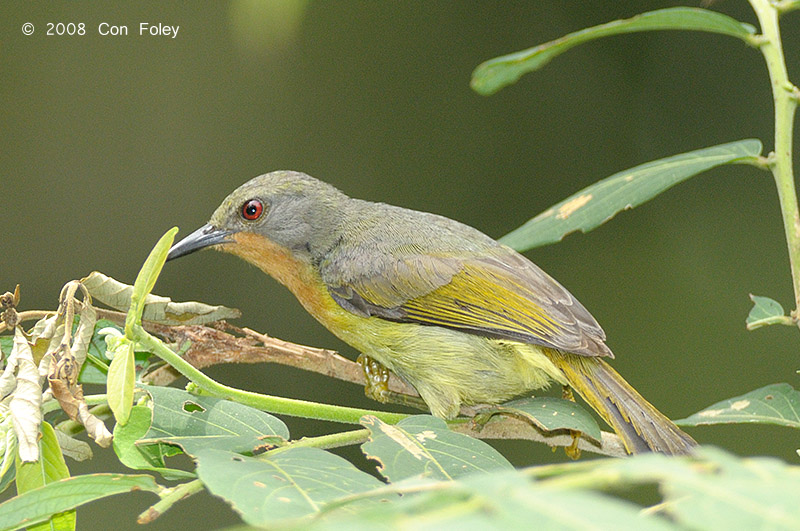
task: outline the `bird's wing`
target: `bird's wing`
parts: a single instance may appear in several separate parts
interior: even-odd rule
[[[371,260],[361,256],[359,266],[336,268],[349,271],[349,275],[322,274],[333,298],[345,309],[362,316],[375,316],[389,320],[441,326],[502,339],[507,339],[541,345],[586,356],[614,356],[604,343],[605,334],[593,317],[568,291],[526,258],[506,247],[498,247],[488,256],[453,257],[430,254],[403,254],[402,260],[383,254]]]

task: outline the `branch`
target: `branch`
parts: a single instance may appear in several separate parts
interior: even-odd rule
[[[267,336],[251,330],[239,328],[224,321],[214,323],[210,326],[197,325],[171,326],[143,320],[143,328],[162,337],[169,342],[181,345],[188,341],[192,344],[181,357],[199,370],[214,365],[229,363],[277,363],[328,376],[340,380],[361,385],[366,384],[361,366],[357,363],[342,357],[335,351],[296,344]],[[175,369],[167,364],[142,377],[145,382],[153,385],[166,386],[181,376]],[[389,390],[411,396],[419,396],[415,389],[394,375],[390,375]],[[125,320],[126,313],[97,308],[98,317],[113,321],[121,325]],[[237,337],[224,331],[234,331],[246,337]]]

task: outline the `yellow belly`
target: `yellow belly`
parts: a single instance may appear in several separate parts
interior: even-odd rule
[[[553,364],[543,347],[511,341],[494,339],[436,326],[392,322],[376,317],[365,318],[351,313],[338,305],[312,267],[296,259],[286,250],[261,237],[245,233],[236,233],[236,244],[223,246],[223,250],[233,253],[254,264],[289,288],[308,312],[338,337],[361,352],[375,359],[416,388],[435,416],[453,418],[463,404],[498,403],[532,390],[544,387],[552,380],[566,384],[563,373]]]

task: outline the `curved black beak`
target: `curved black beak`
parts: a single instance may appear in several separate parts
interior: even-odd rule
[[[231,243],[235,241],[228,237],[234,232],[227,229],[220,229],[208,224],[195,231],[172,246],[167,255],[167,261],[186,255],[210,246],[227,243]]]

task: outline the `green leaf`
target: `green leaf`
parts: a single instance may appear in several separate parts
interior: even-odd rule
[[[46,422],[41,422],[41,436],[39,443],[39,460],[35,462],[23,462],[18,458],[15,464],[17,472],[16,480],[17,492],[21,495],[70,476],[69,472],[52,426]],[[76,518],[74,511],[65,512],[58,511],[50,513],[40,520],[49,519],[48,523],[33,527],[29,527],[29,530],[49,529],[75,529]],[[2,520],[2,509],[3,503],[0,507],[0,520]]]
[[[0,493],[4,492],[15,480],[16,472],[14,460],[12,456],[10,465],[0,477]]]
[[[354,515],[330,514],[321,520],[312,521],[308,528],[316,530],[385,529],[459,529],[478,530],[489,529],[500,530],[529,529],[558,531],[611,530],[661,531],[677,529],[658,516],[644,514],[640,507],[628,502],[590,491],[575,489],[550,488],[536,484],[517,471],[497,471],[492,473],[472,475],[456,481],[440,483],[417,494],[404,496],[396,502],[374,506],[366,506]]]
[[[9,357],[13,348],[13,337],[9,336],[2,336],[0,339],[0,353],[2,353],[3,358],[6,359]]]
[[[684,419],[675,421],[677,425],[690,426],[739,423],[772,424],[796,428],[800,428],[800,393],[787,383],[778,383],[769,385],[742,395],[719,402],[707,408]]]
[[[482,410],[476,419],[478,423],[487,421],[489,416],[500,413],[510,415],[527,420],[544,431],[565,430],[579,431],[588,437],[598,442],[601,440],[601,430],[596,420],[588,411],[572,401],[553,397],[535,397],[533,398],[523,398],[493,407],[487,411]]]
[[[609,220],[620,211],[638,206],[673,186],[697,174],[717,166],[733,163],[760,155],[762,146],[759,140],[748,139],[689,152],[654,161],[617,173],[586,188],[548,209],[505,236],[500,241],[519,251],[557,242],[570,233],[576,231],[588,232]]]
[[[255,458],[215,449],[204,449],[197,454],[198,475],[211,492],[229,502],[248,524],[258,526],[289,518],[297,518],[319,512],[328,502],[380,488],[384,485],[374,477],[359,470],[345,459],[320,449],[308,447],[298,447],[269,452]],[[348,504],[343,510],[351,510],[357,506],[380,503],[375,499],[367,499],[354,504]]]
[[[523,74],[540,69],[555,57],[582,43],[603,37],[627,33],[658,30],[697,30],[737,37],[747,41],[755,32],[755,28],[719,13],[702,9],[679,7],[647,12],[628,19],[617,20],[575,32],[535,47],[492,59],[479,65],[472,74],[471,87],[477,92],[483,95],[491,95],[508,85],[515,83]]]
[[[129,468],[139,470],[154,470],[168,480],[177,480],[197,477],[194,473],[166,467],[164,458],[181,452],[173,446],[159,444],[137,445],[136,442],[144,437],[151,427],[152,410],[146,406],[133,406],[128,423],[124,425],[116,424],[114,431],[113,447],[121,462]]]
[[[123,425],[127,423],[133,403],[133,398],[135,382],[134,345],[131,341],[124,337],[118,337],[106,336],[109,343],[109,350],[113,355],[107,378],[107,386],[108,404],[114,415],[117,422]]]
[[[0,423],[0,454],[2,454],[0,461],[0,493],[6,490],[10,484],[14,482],[16,475],[15,461],[17,457],[17,441],[16,434],[12,425],[12,421],[10,417],[5,417]]]
[[[27,492],[0,504],[0,529],[15,529],[47,520],[53,515],[70,511],[83,504],[99,499],[120,493],[140,490],[158,493],[159,489],[151,475],[93,474],[67,478]]]
[[[110,359],[107,354],[107,342],[104,335],[98,333],[105,329],[112,329],[121,332],[122,330],[117,324],[111,321],[102,319],[97,322],[88,350],[87,362],[82,365],[79,377],[79,383],[86,383],[106,385]],[[150,366],[150,361],[153,357],[151,353],[143,351],[135,351],[134,356],[135,372],[139,373]]]
[[[571,467],[576,473],[539,481],[546,486],[565,487],[577,485],[590,486],[610,490],[621,487],[629,489],[635,485],[657,483],[665,498],[659,509],[685,529],[780,529],[793,530],[800,529],[800,513],[797,502],[797,494],[800,490],[800,467],[787,465],[774,458],[742,459],[715,448],[700,447],[695,459],[677,458],[656,454],[642,454],[626,459],[596,461],[597,465],[589,468]]]
[[[133,339],[132,326],[141,324],[142,314],[147,296],[152,290],[163,267],[169,250],[178,231],[178,227],[173,227],[162,236],[151,251],[139,272],[133,286],[130,299],[130,307],[126,316],[125,331],[127,338]]]
[[[512,465],[492,447],[481,441],[468,436],[450,431],[443,420],[427,415],[417,415],[403,419],[395,425],[387,424],[372,416],[366,416],[360,421],[371,433],[369,441],[362,445],[362,450],[368,458],[378,461],[381,474],[392,482],[419,476],[427,478],[448,480],[460,477],[470,473],[496,470],[513,469]]]
[[[187,454],[194,455],[206,448],[224,449],[235,452],[252,452],[258,447],[270,446],[281,443],[290,438],[288,428],[281,420],[265,412],[237,403],[213,397],[193,395],[185,391],[172,388],[142,385],[141,388],[148,392],[153,400],[152,426],[139,444],[158,442],[179,445]]]
[[[681,473],[672,475],[662,483],[666,511],[688,529],[743,529],[800,530],[800,514],[797,495],[800,490],[800,468],[788,466],[776,459],[770,458],[741,459],[713,448],[704,448],[702,455],[710,458],[715,467],[711,470],[703,470],[686,462]]]
[[[145,300],[145,305],[142,315],[142,319],[169,325],[188,325],[203,324],[224,319],[239,318],[241,314],[240,310],[219,306],[214,306],[194,301],[182,302],[174,302],[169,298],[152,294],[148,294]],[[121,311],[128,311],[133,290],[133,286],[118,281],[101,273],[95,271],[81,281],[93,297],[104,304]]]
[[[87,361],[82,365],[79,377],[79,383],[87,383],[105,385],[107,381],[107,377],[109,362],[109,358],[106,356],[107,344],[103,335],[98,334],[99,331],[108,328],[112,328],[121,332],[123,330],[115,323],[105,319],[100,319],[95,325],[94,331],[88,349]]]
[[[754,330],[761,327],[776,324],[785,324],[792,325],[794,324],[791,318],[785,315],[783,307],[776,301],[768,297],[758,296],[750,294],[750,297],[754,304],[746,320],[746,328],[749,330]]]

